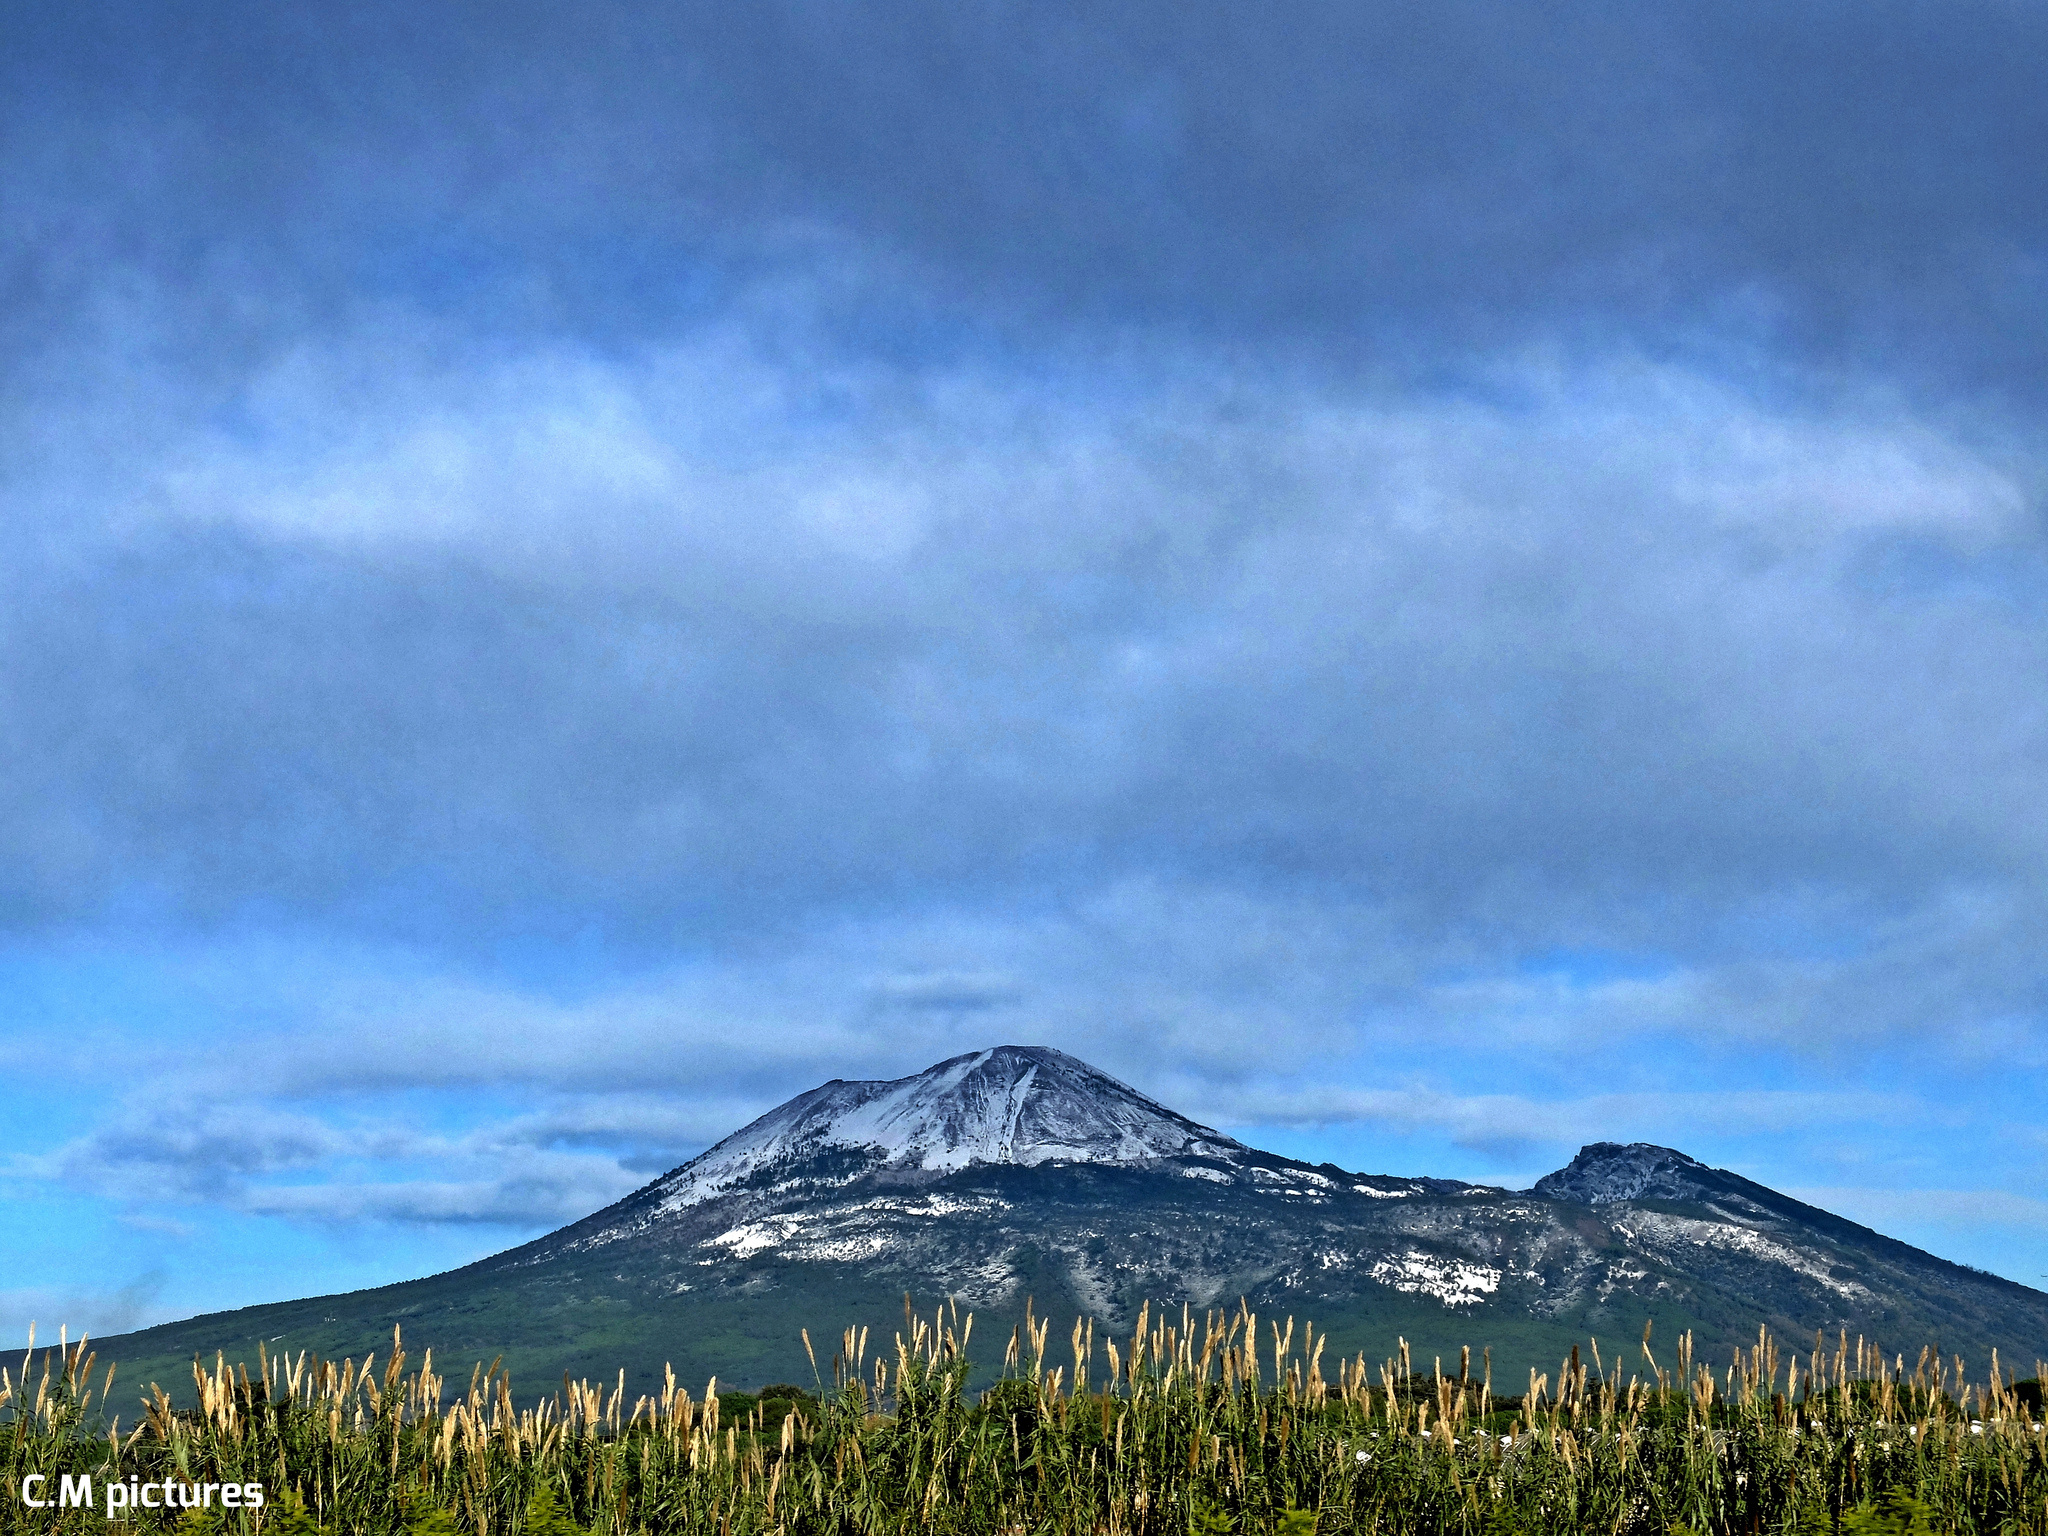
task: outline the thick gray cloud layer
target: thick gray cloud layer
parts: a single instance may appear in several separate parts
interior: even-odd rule
[[[637,5],[323,9],[265,6],[16,8],[9,20],[17,253],[10,308],[25,338],[37,329],[36,303],[87,304],[109,259],[179,280],[220,346],[248,332],[250,288],[315,318],[367,290],[467,308],[504,278],[492,300],[619,336],[720,303],[735,266],[800,264],[829,239],[914,279],[922,299],[872,292],[840,316],[857,345],[914,350],[959,309],[1015,343],[1071,324],[1157,326],[1263,349],[1283,340],[1353,363],[1438,367],[1445,343],[1601,337],[1615,326],[1667,345],[1768,339],[1842,364],[1873,356],[1953,382],[2032,391],[2040,382],[2042,201],[2028,195],[2048,126],[2037,85],[2048,56],[2048,19],[2008,4],[1850,4],[1303,6],[1258,15],[1129,2],[1101,7],[760,5],[742,13]],[[825,284],[873,280],[834,262]]]

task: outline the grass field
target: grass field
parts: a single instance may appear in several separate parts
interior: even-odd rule
[[[516,1402],[500,1370],[482,1363],[451,1380],[400,1347],[367,1361],[265,1356],[254,1370],[194,1364],[195,1408],[108,1378],[84,1345],[47,1349],[0,1375],[0,1530],[100,1531],[112,1513],[134,1531],[320,1533],[705,1533],[806,1532],[1169,1533],[1462,1532],[1972,1532],[2048,1536],[2048,1433],[2041,1427],[2040,1366],[2023,1382],[1998,1363],[1886,1356],[1843,1337],[1793,1352],[1765,1336],[1719,1367],[1646,1339],[1623,1358],[1580,1352],[1522,1383],[1493,1382],[1483,1353],[1451,1362],[1328,1358],[1314,1327],[1237,1313],[1144,1318],[1131,1336],[1099,1340],[1083,1325],[1062,1341],[1032,1322],[995,1341],[1004,1374],[987,1390],[970,1387],[973,1320],[951,1309],[920,1317],[906,1309],[903,1329],[884,1347],[853,1331],[817,1354],[811,1382],[738,1395],[670,1380],[643,1395],[612,1382],[569,1381],[540,1401]],[[209,1497],[209,1486],[261,1486],[262,1508],[141,1508]],[[61,1507],[59,1488],[89,1476],[92,1507]]]

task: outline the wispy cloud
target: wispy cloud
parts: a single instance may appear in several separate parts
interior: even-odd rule
[[[620,1154],[646,1149],[649,1131],[672,1131],[674,1111],[664,1120],[628,1105],[586,1104],[573,1116],[531,1116],[460,1133],[423,1132],[400,1120],[355,1119],[345,1126],[247,1104],[234,1113],[135,1111],[40,1158],[17,1160],[14,1176],[112,1198],[147,1222],[191,1227],[179,1218],[214,1209],[331,1225],[369,1222],[538,1228],[566,1223],[614,1200],[645,1180],[625,1168]],[[663,1157],[664,1168],[683,1158]]]

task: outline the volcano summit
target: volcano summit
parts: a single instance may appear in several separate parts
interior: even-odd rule
[[[446,1362],[503,1355],[516,1372],[658,1374],[665,1361],[688,1374],[758,1381],[808,1372],[797,1334],[897,1317],[906,1291],[922,1301],[949,1296],[1004,1323],[1032,1297],[1041,1316],[1080,1313],[1124,1324],[1143,1300],[1200,1308],[1248,1299],[1261,1312],[1311,1317],[1341,1351],[1385,1355],[1403,1335],[1423,1354],[1488,1344],[1500,1366],[1551,1362],[1585,1337],[1694,1330],[1701,1350],[1720,1354],[1766,1325],[1788,1339],[1845,1329],[1893,1350],[2048,1356],[2048,1295],[1946,1261],[1664,1147],[1596,1143],[1525,1193],[1458,1181],[1357,1174],[1265,1153],[1188,1119],[1071,1056],[1043,1047],[1007,1046],[953,1058],[900,1081],[828,1083],[798,1096],[616,1204],[546,1237],[448,1274],[347,1295],[243,1309],[101,1342],[102,1353],[170,1381],[192,1353],[253,1354],[256,1339],[337,1358],[385,1347],[395,1324]]]

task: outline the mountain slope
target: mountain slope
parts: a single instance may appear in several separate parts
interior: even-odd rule
[[[354,1295],[244,1309],[102,1343],[149,1372],[195,1350],[249,1351],[256,1340],[338,1356],[386,1346],[394,1322],[446,1362],[503,1353],[520,1375],[627,1370],[649,1381],[668,1360],[689,1376],[807,1379],[797,1329],[829,1335],[848,1322],[888,1323],[907,1291],[925,1302],[952,1294],[1002,1327],[1033,1296],[1041,1314],[1081,1313],[1125,1325],[1142,1300],[1206,1307],[1248,1299],[1263,1312],[1313,1317],[1335,1348],[1382,1356],[1403,1336],[1423,1355],[1488,1344],[1503,1371],[1549,1365],[1587,1335],[1636,1338],[1650,1319],[1663,1337],[1690,1327],[1706,1359],[1754,1337],[1759,1323],[1794,1339],[1843,1328],[1897,1350],[2048,1356],[2048,1295],[1947,1262],[1666,1148],[1596,1143],[1526,1193],[1440,1180],[1361,1175],[1267,1154],[1188,1120],[1074,1058],[1041,1047],[1006,1047],[956,1058],[897,1082],[833,1082],[801,1095],[618,1203],[560,1231],[452,1273]]]

